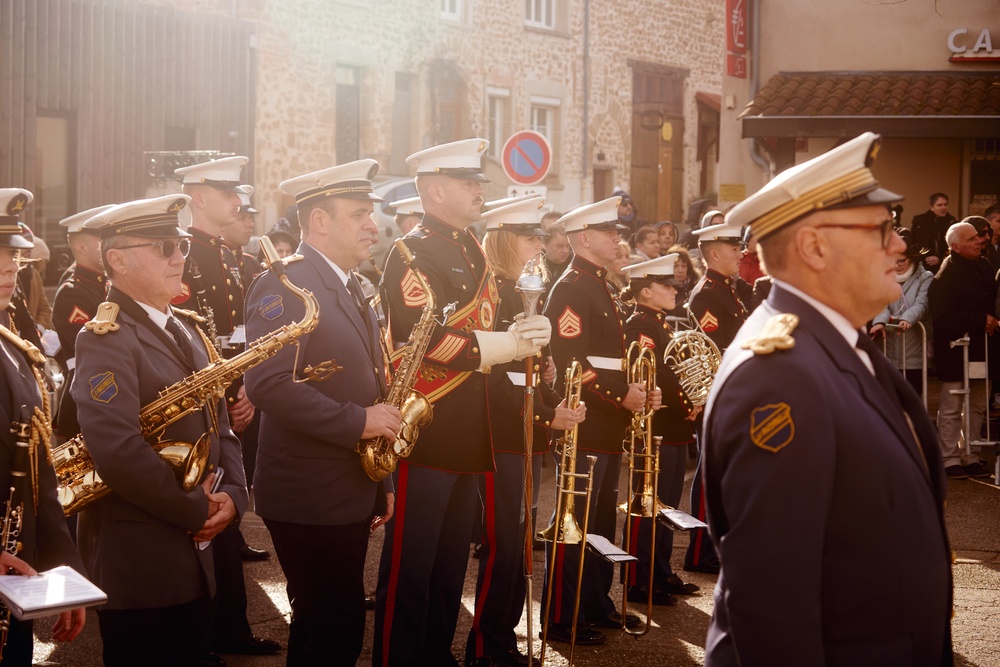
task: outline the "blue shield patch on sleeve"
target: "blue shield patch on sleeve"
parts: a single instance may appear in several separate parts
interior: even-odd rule
[[[273,320],[281,316],[284,312],[283,303],[283,297],[280,295],[268,295],[262,298],[259,308],[259,312],[262,317],[267,320]]]
[[[118,394],[118,387],[115,380],[113,372],[108,371],[94,376],[89,379],[90,393],[93,400],[104,403],[108,403]]]

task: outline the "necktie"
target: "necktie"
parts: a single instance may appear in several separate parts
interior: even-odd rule
[[[183,329],[175,318],[172,317],[167,320],[166,328],[167,332],[171,334],[181,351],[184,358],[191,367],[195,368],[194,356],[187,333]]]

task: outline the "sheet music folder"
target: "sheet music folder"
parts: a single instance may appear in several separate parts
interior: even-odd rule
[[[0,598],[17,619],[26,620],[39,617],[55,615],[68,610],[107,603],[107,594],[70,566],[60,566],[34,576],[12,575],[0,575]]]

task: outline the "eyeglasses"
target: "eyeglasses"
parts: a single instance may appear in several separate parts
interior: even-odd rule
[[[816,225],[815,228],[832,228],[853,230],[870,231],[879,230],[881,237],[881,246],[883,250],[887,248],[895,232],[893,224],[894,220],[890,218],[881,223],[863,224],[841,224],[829,223]]]
[[[187,257],[190,250],[190,240],[187,238],[169,239],[147,243],[124,246],[119,246],[119,249],[128,249],[155,246],[159,248],[164,258],[169,259],[174,255],[175,251],[179,249],[183,257]]]

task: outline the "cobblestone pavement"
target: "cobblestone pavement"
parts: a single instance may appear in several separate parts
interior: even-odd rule
[[[952,546],[956,553],[954,629],[956,664],[965,667],[1000,667],[1000,488],[987,481],[949,481],[947,520]],[[685,598],[675,607],[655,608],[652,629],[644,638],[636,639],[608,630],[609,641],[602,647],[577,647],[575,663],[584,667],[610,664],[696,666],[703,663],[705,636],[712,607],[711,598],[714,576],[680,572],[684,578],[703,587],[699,594]],[[286,643],[289,610],[282,574],[274,557],[269,561],[245,564],[249,601],[249,616],[256,634]],[[84,635],[71,645],[46,644],[48,620],[37,621],[36,664],[63,665],[83,667],[101,665],[96,615],[91,611]],[[463,657],[465,641],[472,618],[477,560],[469,559],[462,610],[453,648],[455,656]],[[258,517],[249,513],[241,526],[250,544],[270,549],[269,535]],[[233,667],[271,667],[284,664],[284,653],[267,657],[225,656]],[[372,539],[365,579],[369,590],[373,590],[382,538],[381,529]],[[553,500],[553,466],[545,467],[539,516],[549,517]],[[535,552],[534,611],[538,615],[543,559],[542,552]],[[567,647],[556,644],[547,651],[547,664],[566,665]],[[673,563],[679,572],[688,539],[681,533],[675,541]],[[372,620],[370,611],[365,648],[358,665],[369,665],[372,642]],[[894,563],[870,563],[890,574]],[[518,633],[525,649],[526,623],[522,620]],[[537,639],[534,643],[536,656],[539,648]]]

